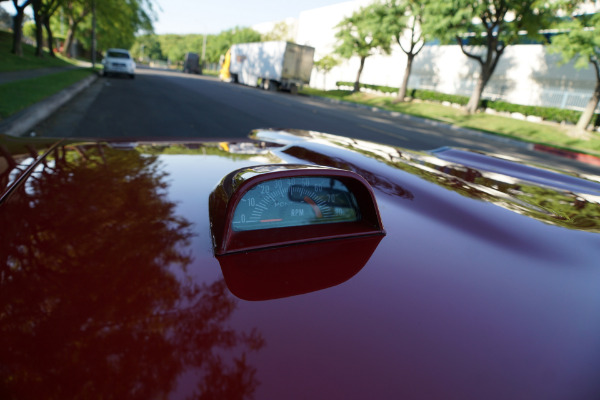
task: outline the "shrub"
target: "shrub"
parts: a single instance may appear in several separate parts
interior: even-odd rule
[[[581,115],[580,111],[548,107],[522,105],[499,101],[487,100],[485,99],[481,101],[482,108],[490,108],[500,112],[519,113],[528,116],[538,116],[547,121],[562,122],[566,122],[576,124]],[[429,101],[440,102],[449,101],[447,102],[463,105],[468,103],[469,97],[465,96],[447,94],[433,91],[417,89],[413,89],[408,91],[411,98]],[[385,93],[394,93],[398,91],[398,88],[386,86],[363,84],[361,82],[360,87],[376,90]],[[343,86],[353,87],[354,82],[339,81],[335,83],[338,87]],[[600,118],[596,114],[595,121],[595,126],[600,122]]]
[[[465,96],[447,94],[426,90],[419,90],[415,89],[410,92],[412,97],[416,99],[441,102],[448,101],[448,102],[463,105],[467,105],[469,98]]]
[[[378,91],[384,93],[394,93],[398,91],[398,88],[390,87],[389,86],[373,85],[360,83],[360,88],[370,89]],[[335,83],[338,87],[343,86],[350,87],[354,87],[354,82],[339,81]]]
[[[501,101],[487,101],[487,107],[491,108],[497,111],[503,112],[518,113],[525,115],[539,116],[545,120],[560,122],[564,121],[575,124],[581,115],[581,112],[579,111],[549,107],[534,106],[530,106],[514,104]]]

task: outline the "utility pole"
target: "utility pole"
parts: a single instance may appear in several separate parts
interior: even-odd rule
[[[205,53],[206,47],[207,35],[205,32],[203,39],[203,44],[202,53],[201,64],[203,70],[204,68]]]

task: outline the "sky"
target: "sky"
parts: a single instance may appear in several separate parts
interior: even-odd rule
[[[158,19],[154,25],[157,34],[172,33],[180,34],[195,33],[204,33],[215,34],[239,25],[248,27],[259,23],[279,21],[291,17],[297,18],[301,11],[322,7],[343,2],[347,0],[217,0],[154,0],[156,5]]]
[[[317,8],[344,2],[349,0],[213,0],[153,0],[157,18],[154,24],[156,34],[175,33],[173,34],[203,33],[214,34],[238,26],[247,27],[266,22],[274,22],[289,18],[298,18],[301,11]],[[11,2],[3,2],[1,6],[11,14],[15,13]]]

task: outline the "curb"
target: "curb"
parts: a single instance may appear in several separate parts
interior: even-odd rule
[[[534,144],[533,149],[537,151],[549,153],[558,156],[574,160],[591,165],[600,166],[600,157],[584,153],[580,153],[575,151],[553,147],[548,145],[540,144]]]
[[[323,100],[330,103],[337,104],[342,104],[375,112],[385,113],[393,117],[405,119],[428,124],[435,127],[443,126],[456,131],[475,136],[483,137],[500,142],[514,145],[514,146],[529,150],[543,152],[574,160],[591,165],[600,166],[600,157],[591,154],[579,152],[577,150],[552,146],[547,144],[535,143],[493,134],[472,129],[460,127],[455,125],[410,115],[377,107],[335,99],[310,95],[305,95],[309,98]]]
[[[10,117],[4,121],[0,123],[0,132],[12,136],[21,136],[27,133],[33,127],[47,118],[58,109],[82,91],[88,87],[99,77],[96,73],[41,101]]]

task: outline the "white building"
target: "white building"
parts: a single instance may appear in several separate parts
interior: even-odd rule
[[[495,99],[499,98],[512,103],[581,109],[585,106],[594,88],[596,79],[592,68],[577,70],[571,64],[559,65],[560,55],[549,55],[544,45],[510,45],[502,56],[496,70],[484,92],[484,97]],[[451,46],[427,45],[415,59],[409,84],[410,89],[428,89],[453,94],[470,95],[479,71],[479,65],[465,56],[457,45]],[[332,53],[336,43],[335,35],[337,23],[355,11],[373,2],[373,0],[355,0],[301,12],[297,20],[295,42],[315,47],[315,60]],[[406,63],[406,56],[396,44],[391,55],[377,55],[367,58],[361,78],[361,83],[399,87]],[[314,70],[311,79],[311,87],[323,89],[334,89],[337,81],[355,81],[359,63],[357,56],[345,61],[326,75]],[[587,11],[599,10],[598,1],[589,2]],[[266,26],[256,25],[264,31]]]

